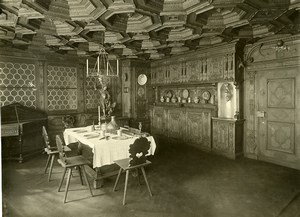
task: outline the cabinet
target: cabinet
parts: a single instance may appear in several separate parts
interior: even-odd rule
[[[241,58],[243,47],[242,43],[236,41],[229,44],[212,47],[211,48],[193,52],[166,59],[155,61],[151,63],[151,81],[155,94],[154,106],[151,111],[151,124],[152,134],[159,135],[185,143],[206,151],[211,151],[228,157],[234,159],[243,153],[243,120],[241,95],[243,91],[243,76]]]
[[[180,107],[176,104],[172,105],[160,105],[152,106],[150,111],[151,113],[151,132],[153,135],[162,136],[168,139],[174,139],[178,141],[182,142],[195,147],[202,150],[209,151],[211,150],[211,117],[216,115],[217,111],[216,106],[212,106],[199,105],[196,107]]]
[[[239,120],[220,118],[216,118],[212,118],[213,131],[212,148],[212,152],[223,155],[232,159],[234,159],[239,156],[242,155],[243,151],[243,120]]]
[[[186,128],[186,141],[190,144],[194,146],[198,147],[204,150],[210,150],[211,148],[211,117],[212,113],[211,110],[202,109],[204,110],[197,111],[193,111],[191,110],[186,112],[186,121],[187,119]]]

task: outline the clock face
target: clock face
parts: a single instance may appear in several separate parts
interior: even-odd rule
[[[144,74],[140,74],[138,77],[138,84],[141,85],[145,85],[147,81],[147,76]]]
[[[145,93],[145,91],[143,87],[139,87],[137,92],[138,96],[143,97]]]

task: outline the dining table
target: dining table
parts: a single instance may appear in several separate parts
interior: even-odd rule
[[[146,156],[154,155],[156,147],[155,139],[150,134],[145,132],[135,133],[131,132],[125,128],[121,128],[122,133],[117,134],[111,133],[105,133],[100,129],[96,129],[92,126],[86,126],[88,127],[70,128],[66,129],[63,133],[64,140],[66,145],[73,144],[77,142],[80,146],[79,150],[84,148],[90,150],[92,156],[90,156],[91,161],[91,166],[86,166],[86,170],[89,175],[93,178],[94,184],[94,188],[98,188],[103,186],[104,180],[106,178],[117,174],[117,169],[105,173],[103,169],[115,165],[114,161],[126,158],[129,158],[130,153],[129,152],[130,145],[133,144],[136,139],[142,136],[147,138],[148,141],[150,141],[150,147]]]

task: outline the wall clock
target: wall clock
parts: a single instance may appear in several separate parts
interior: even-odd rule
[[[147,76],[144,74],[140,74],[138,77],[138,84],[141,85],[145,85],[147,81]]]

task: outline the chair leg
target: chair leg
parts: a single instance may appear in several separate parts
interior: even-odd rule
[[[64,170],[62,178],[60,182],[59,189],[58,187],[58,192],[60,192],[61,187],[64,180],[65,175],[67,170],[67,168],[64,168]]]
[[[147,180],[146,174],[144,168],[145,167],[141,167],[142,172],[147,186],[150,196],[152,197],[152,195],[150,187]]]
[[[81,182],[82,185],[84,185],[82,177],[82,173],[81,168],[79,165],[78,170]]]
[[[139,186],[141,186],[140,178],[140,174],[138,169],[136,169],[138,181]]]
[[[126,199],[127,188],[129,175],[129,170],[126,170],[126,174],[125,185],[124,192],[123,201],[123,205],[125,205],[126,201],[125,203]]]
[[[51,156],[51,161],[49,171],[48,178],[48,182],[50,182],[52,172],[54,159],[55,159],[55,155],[53,153]]]
[[[113,193],[115,191],[120,177],[122,170],[122,168],[120,168],[118,174],[115,184],[113,189]]]
[[[72,171],[73,168],[69,168],[69,171],[67,180],[65,190],[64,203],[66,202],[67,195],[70,183],[70,182]]]
[[[50,161],[51,155],[48,155],[47,163],[46,164],[44,172],[46,175],[47,171]]]
[[[88,186],[92,197],[93,197],[93,195],[91,187],[88,181],[86,172],[84,166],[84,164],[81,169],[82,169],[83,174],[85,181]]]

